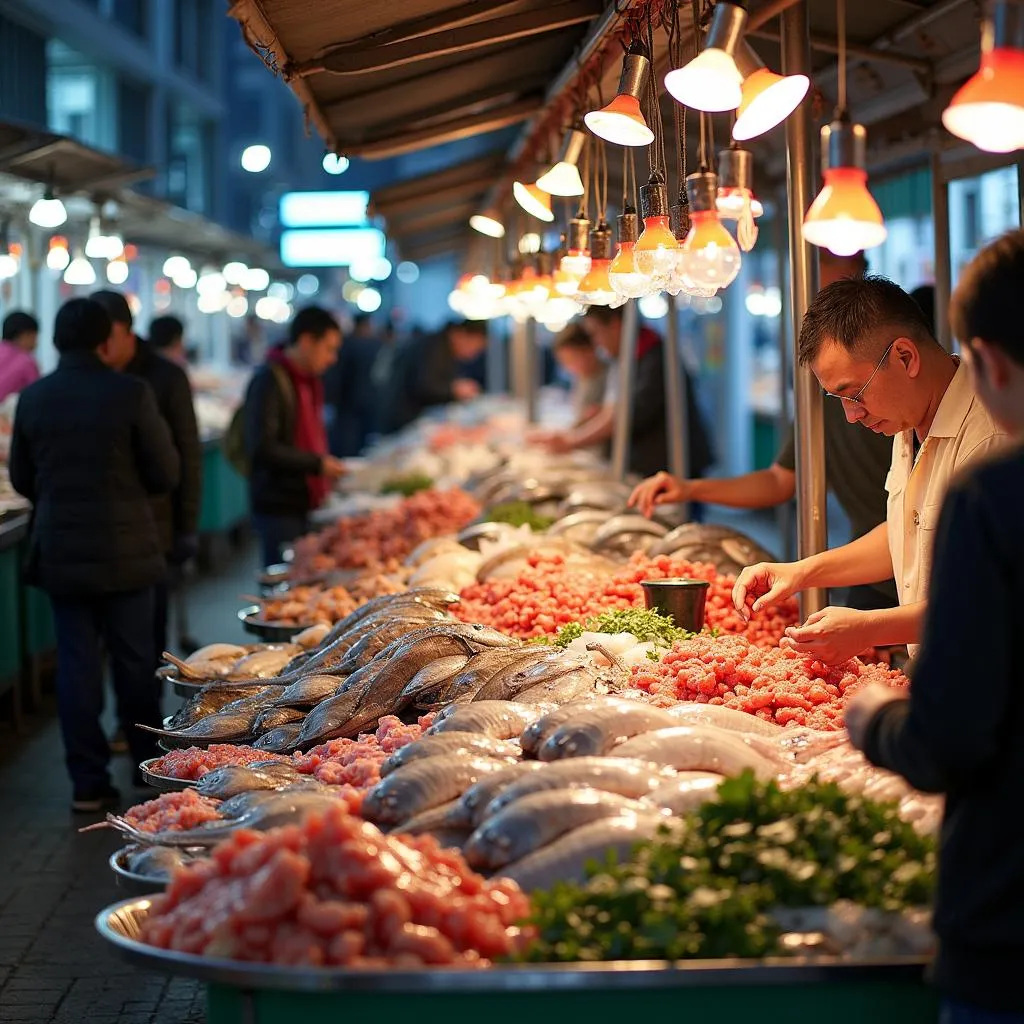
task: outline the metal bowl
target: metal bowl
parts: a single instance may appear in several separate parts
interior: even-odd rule
[[[391,994],[547,991],[681,989],[718,985],[765,986],[833,983],[855,985],[862,982],[921,983],[927,959],[919,957],[901,957],[864,962],[843,961],[833,957],[798,957],[758,960],[728,959],[674,963],[662,961],[620,961],[600,963],[497,965],[486,970],[442,969],[357,971],[338,968],[311,968],[251,963],[176,952],[147,945],[138,938],[152,904],[152,897],[140,897],[111,905],[96,915],[95,928],[125,960],[150,970],[192,977],[205,982],[252,990],[274,990],[300,992],[377,991]]]
[[[260,607],[256,604],[239,609],[238,616],[245,630],[249,633],[267,641],[289,641],[306,629],[311,627],[315,623],[289,624],[282,624],[260,618]]]
[[[197,784],[191,780],[184,780],[156,773],[151,770],[151,765],[159,758],[150,758],[139,763],[139,771],[146,784],[161,792],[172,792],[185,790]]]

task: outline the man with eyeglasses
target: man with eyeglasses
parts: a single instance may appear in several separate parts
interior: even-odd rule
[[[848,421],[839,403],[825,406],[823,423],[825,439],[827,485],[849,520],[851,540],[863,536],[886,520],[885,480],[890,466],[892,446],[888,438],[865,431]],[[796,461],[794,428],[791,424],[778,455],[769,467],[734,477],[712,477],[682,480],[663,471],[643,481],[632,493],[629,504],[650,518],[659,505],[695,502],[750,509],[771,508],[792,500],[796,491]],[[892,580],[850,588],[833,595],[832,599],[846,606],[866,610],[894,607],[899,603]],[[819,275],[822,289],[838,280],[863,277],[868,269],[863,252],[841,258],[824,249],[819,255]]]
[[[734,605],[743,615],[808,588],[852,586],[895,578],[900,604],[898,608],[863,611],[829,606],[788,631],[781,644],[827,663],[840,663],[871,647],[907,644],[912,656],[916,651],[932,564],[932,548],[943,496],[955,473],[1005,442],[1006,436],[973,393],[966,366],[939,346],[917,303],[898,286],[880,276],[835,282],[818,294],[804,317],[798,344],[798,360],[811,368],[830,401],[840,402],[849,422],[894,439],[891,464],[887,480],[887,522],[849,544],[793,563],[759,563],[742,571],[733,590]]]

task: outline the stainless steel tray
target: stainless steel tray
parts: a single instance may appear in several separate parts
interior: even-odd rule
[[[258,636],[267,641],[289,641],[296,636],[316,623],[306,623],[294,625],[286,625],[265,620],[259,618],[260,608],[257,604],[239,609],[238,616],[246,632]]]
[[[928,961],[923,958],[899,958],[883,961],[851,962],[830,958],[803,959],[691,961],[677,964],[661,961],[627,961],[600,963],[498,966],[485,970],[426,969],[411,971],[355,971],[326,968],[300,968],[208,958],[160,949],[137,941],[151,902],[150,897],[124,901],[105,908],[94,921],[99,934],[113,945],[124,959],[151,970],[189,976],[203,981],[244,988],[301,991],[377,991],[397,993],[492,991],[545,991],[597,989],[685,988],[715,985],[791,985],[828,982],[891,981],[920,982]]]
[[[150,876],[141,875],[130,871],[124,866],[128,847],[122,847],[111,855],[108,862],[115,875],[115,880],[118,887],[136,895],[150,895],[165,888],[166,884]]]
[[[155,773],[150,770],[150,765],[159,758],[151,758],[140,762],[139,767],[140,773],[146,784],[161,792],[170,792],[181,791],[194,786],[195,782],[191,780],[183,780]]]

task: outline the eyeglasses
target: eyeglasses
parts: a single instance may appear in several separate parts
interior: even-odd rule
[[[823,389],[825,395],[853,405],[859,405],[863,404],[863,397],[867,389],[878,372],[886,361],[892,348],[898,339],[894,339],[888,346],[865,383],[857,393],[853,396],[847,396],[834,393],[827,390]]]

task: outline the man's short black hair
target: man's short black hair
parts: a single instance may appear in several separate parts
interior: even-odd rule
[[[155,348],[159,350],[167,349],[181,341],[184,335],[184,324],[178,317],[167,315],[154,319],[150,324],[148,336],[149,343]]]
[[[296,344],[302,335],[309,334],[318,340],[331,331],[341,331],[338,322],[333,315],[321,307],[315,306],[308,306],[298,311],[293,318],[289,327],[288,339],[290,344]]]
[[[594,351],[594,346],[589,336],[579,323],[572,323],[567,326],[556,336],[553,346],[554,351],[567,350],[585,350]]]
[[[900,334],[917,343],[938,345],[920,307],[907,292],[890,280],[879,276],[838,280],[820,291],[806,312],[801,326],[798,344],[798,358],[801,365],[810,364],[827,344],[834,342],[850,353],[876,359],[879,350]]]
[[[119,323],[131,329],[133,325],[133,316],[128,302],[124,294],[115,290],[105,289],[91,293],[90,298],[104,308],[113,323]]]
[[[606,325],[622,319],[622,307],[613,308],[609,306],[597,305],[592,305],[586,309],[583,315],[584,318],[591,318],[602,324]]]
[[[981,250],[963,271],[951,299],[950,318],[953,334],[964,346],[977,339],[1000,348],[1018,364],[1024,365],[1024,335],[1021,330],[1021,319],[1024,312],[1024,230],[1012,230]]]
[[[931,330],[933,336],[937,336],[935,328],[936,318],[935,314],[936,292],[934,285],[921,285],[913,290],[910,294],[921,310]]]
[[[66,302],[59,310],[55,319],[53,340],[55,348],[62,354],[78,351],[94,351],[110,338],[112,327],[112,320],[105,308],[98,302],[90,298],[75,298]]]
[[[37,319],[29,313],[22,311],[16,311],[11,313],[4,319],[2,327],[2,340],[13,342],[23,335],[32,333],[39,334],[39,324]]]
[[[485,339],[488,333],[487,322],[483,320],[462,319],[450,321],[447,326],[447,330],[457,329],[469,333],[478,335]]]

